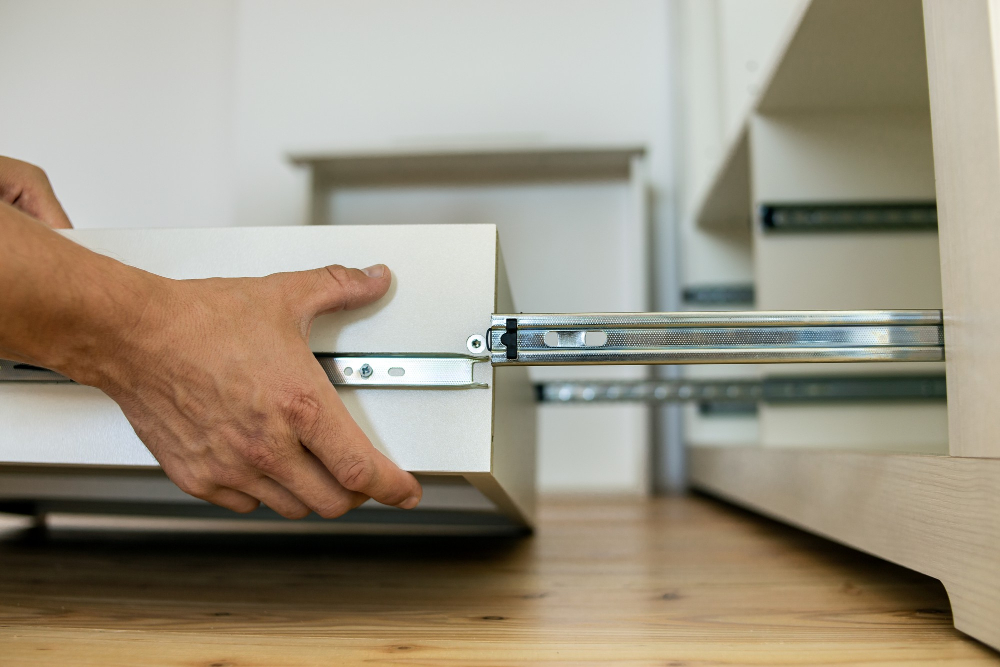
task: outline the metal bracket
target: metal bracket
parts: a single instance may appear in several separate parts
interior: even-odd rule
[[[474,378],[474,364],[487,362],[487,358],[458,355],[341,355],[317,354],[316,358],[334,386],[387,388],[485,388],[488,384],[476,382]],[[0,359],[0,382],[69,383],[73,380],[53,371],[26,364]]]
[[[938,229],[936,202],[924,202],[809,204],[765,204],[760,207],[759,214],[763,231],[770,233],[793,232],[883,231],[932,231]]]
[[[316,354],[317,359],[334,386],[411,388],[418,387],[484,388],[490,385],[474,381],[474,364],[487,362],[487,358],[458,355],[386,355],[370,356],[334,355]]]
[[[879,401],[946,400],[945,375],[899,375],[888,376],[767,377],[759,380],[733,379],[704,380],[684,379],[678,380],[598,381],[557,381],[535,385],[539,401],[558,403],[591,402],[639,402],[672,403],[692,402],[717,404],[796,403],[818,403],[856,401]]]
[[[778,311],[570,314],[493,314],[488,337],[493,365],[546,365],[764,363],[909,361],[940,361],[944,359],[942,313],[938,310],[875,310],[867,311]]]
[[[716,284],[694,285],[684,287],[682,291],[682,300],[684,304],[694,306],[731,306],[735,305],[752,306],[755,301],[755,289],[753,284],[741,284]]]

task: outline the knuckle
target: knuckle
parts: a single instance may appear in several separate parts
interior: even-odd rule
[[[192,475],[179,477],[173,481],[183,492],[191,496],[201,499],[208,499],[216,488],[216,484],[211,480],[206,477]]]
[[[333,473],[343,486],[354,491],[361,491],[367,489],[375,479],[375,470],[372,461],[367,457],[361,455],[351,454],[343,457],[335,466]]]
[[[332,265],[324,267],[327,274],[334,285],[341,289],[345,289],[351,284],[351,275],[347,268],[341,265]]]
[[[308,428],[315,424],[320,417],[322,411],[320,401],[313,391],[303,388],[298,388],[287,391],[281,401],[281,409],[290,423],[302,428]]]
[[[213,473],[213,477],[220,486],[236,489],[242,489],[259,477],[259,473],[255,475],[251,470],[246,469],[241,465],[234,466],[229,465],[225,466],[219,466]]]
[[[42,168],[33,164],[27,163],[27,172],[30,177],[42,183],[48,183],[49,181],[47,174]]]
[[[284,458],[279,450],[273,443],[261,440],[246,442],[241,449],[242,456],[252,468],[263,471],[272,473],[280,470],[283,464]]]

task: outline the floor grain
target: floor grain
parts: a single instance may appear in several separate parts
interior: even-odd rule
[[[532,538],[392,538],[329,536],[242,536],[56,533],[43,541],[10,531],[0,543],[0,665],[231,667],[381,663],[401,665],[626,664],[633,665],[1000,665],[999,655],[953,630],[945,590],[934,580],[706,498],[690,497],[646,501],[562,499],[543,502],[538,533]]]

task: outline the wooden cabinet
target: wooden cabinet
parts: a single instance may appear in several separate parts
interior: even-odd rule
[[[1000,317],[1000,292],[995,288],[1000,253],[1000,141],[996,46],[1000,28],[996,4],[983,0],[883,0],[815,0],[804,5],[762,91],[717,169],[695,216],[704,232],[745,238],[752,261],[758,308],[944,308],[948,405],[923,403],[762,406],[756,444],[724,448],[703,440],[689,450],[694,486],[940,579],[951,597],[956,627],[997,648],[1000,641],[1000,421],[996,417],[1000,395],[993,383],[1000,370],[995,323]],[[937,201],[937,232],[921,227],[777,230],[764,228],[762,206],[839,207],[861,211],[866,206],[911,207]],[[871,366],[834,368],[838,374],[926,372],[935,365]],[[759,369],[759,373],[816,373],[812,368]]]

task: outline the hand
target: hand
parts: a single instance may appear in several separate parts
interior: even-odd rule
[[[79,376],[108,393],[121,407],[132,426],[172,480],[186,493],[239,512],[250,512],[261,502],[287,518],[302,518],[312,510],[327,518],[339,516],[370,498],[407,509],[417,506],[422,491],[414,476],[399,469],[375,448],[352,418],[308,346],[309,329],[316,315],[357,308],[378,300],[390,288],[390,273],[383,265],[361,271],[337,266],[257,278],[171,281],[140,272],[151,295],[139,320]]]
[[[0,201],[11,205],[54,229],[70,229],[72,225],[57,199],[45,172],[40,168],[31,164],[10,158],[0,156]]]

